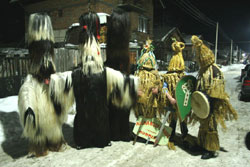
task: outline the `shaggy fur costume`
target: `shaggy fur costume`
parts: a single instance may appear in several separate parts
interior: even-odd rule
[[[109,102],[116,107],[130,109],[136,101],[137,91],[137,78],[130,76],[125,76],[120,72],[107,67],[103,67],[103,62],[100,53],[100,47],[96,36],[90,28],[94,24],[99,24],[98,16],[94,13],[87,13],[81,16],[80,25],[88,28],[84,28],[81,35],[83,39],[80,39],[83,41],[80,47],[82,63],[79,68],[73,70],[72,74],[59,73],[51,76],[51,85],[63,85],[59,92],[51,88],[51,94],[55,94],[55,97],[59,97],[66,92],[73,90],[73,96],[66,97],[70,99],[74,98],[76,103],[76,115],[74,121],[74,140],[78,149],[93,147],[104,147],[110,144],[111,139],[110,135],[109,108]],[[59,76],[65,76],[64,79]]]
[[[108,21],[107,38],[107,59],[105,65],[109,67],[127,74],[129,73],[129,66],[130,62],[129,57],[129,49],[130,27],[130,20],[127,12],[119,8],[115,8],[112,13]],[[118,141],[130,141],[130,136],[129,119],[130,111],[128,110],[120,109],[113,105],[110,101],[109,106],[110,118],[109,116],[110,126],[111,140]]]
[[[48,150],[55,151],[59,151],[65,141],[62,132],[62,124],[67,120],[67,106],[63,107],[58,103],[52,101],[49,92],[49,79],[51,74],[55,73],[55,66],[53,61],[54,53],[54,38],[53,31],[50,19],[48,15],[36,13],[31,15],[29,19],[28,36],[29,52],[31,59],[31,65],[29,71],[29,73],[20,89],[18,97],[18,106],[20,114],[20,120],[23,127],[23,136],[29,140],[30,146],[29,152],[37,156],[46,155]],[[67,105],[69,102],[64,101]]]

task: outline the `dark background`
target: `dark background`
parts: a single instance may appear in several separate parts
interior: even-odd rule
[[[217,21],[219,24],[219,43],[230,43],[232,39],[237,46],[247,52],[250,52],[250,2],[247,0],[230,1],[226,0],[206,0],[208,1],[200,0],[162,0],[162,4],[159,0],[154,0],[154,7],[155,5],[154,14],[155,14],[154,21],[155,26],[159,26],[163,24],[166,24],[170,26],[175,26],[179,28],[181,32],[188,34],[202,34],[206,40],[212,43],[215,43],[216,26]],[[0,19],[1,23],[0,30],[0,47],[5,47],[9,46],[16,47],[24,47],[24,11],[22,7],[19,3],[14,3],[10,4],[8,0],[0,0]],[[194,14],[194,11],[198,12],[199,14]]]
[[[232,38],[235,45],[239,45],[240,48],[247,52],[250,52],[250,2],[247,0],[239,0],[235,1],[223,0],[161,0],[165,6],[164,10],[161,4],[155,2],[155,6],[160,10],[155,10],[156,14],[165,17],[154,17],[154,24],[166,24],[178,27],[180,31],[188,34],[202,34],[206,40],[212,43],[215,43],[216,27],[216,22],[220,23],[219,24],[219,33],[218,42],[219,44],[226,43],[230,44]],[[197,8],[201,18],[197,15],[192,17],[192,9],[186,6]],[[214,21],[213,25],[209,24]]]

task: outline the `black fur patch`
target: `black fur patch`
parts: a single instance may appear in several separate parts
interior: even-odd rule
[[[34,41],[30,43],[28,47],[29,53],[29,54],[33,60],[39,64],[40,64],[40,62],[43,56],[47,54],[45,53],[49,53],[52,56],[54,56],[54,43],[52,41],[48,40],[41,40],[39,41]]]
[[[29,55],[31,58],[31,64],[32,68],[37,67],[41,67],[37,70],[39,71],[33,71],[32,75],[33,74],[37,79],[38,77],[39,82],[41,82],[45,79],[50,78],[50,75],[56,72],[56,68],[55,70],[54,67],[52,63],[54,55],[54,44],[52,41],[46,40],[43,40],[39,41],[33,41],[29,46]],[[48,61],[48,66],[44,64],[47,63]]]
[[[52,91],[51,96],[51,100],[52,100],[55,111],[58,116],[60,115],[62,111],[61,104],[57,103],[55,100],[54,93],[53,92],[55,91]]]
[[[107,59],[105,63],[105,65],[114,69],[128,74],[130,70],[130,63],[129,50],[130,30],[130,21],[128,12],[127,12],[120,8],[114,8],[112,13],[109,19],[107,29],[107,46],[106,51]]]
[[[72,87],[72,82],[70,85],[68,82],[68,76],[66,79],[64,92],[67,93],[68,93],[71,87]]]
[[[62,113],[61,104],[57,103],[53,101],[53,106],[54,104],[55,111],[58,116]]]
[[[36,126],[35,117],[34,111],[29,107],[26,111],[24,117],[24,127],[26,124],[26,120],[28,116],[29,115],[33,116],[33,126],[35,127]]]

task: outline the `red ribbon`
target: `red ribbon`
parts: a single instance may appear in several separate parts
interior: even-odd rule
[[[48,78],[44,80],[44,83],[47,85],[49,85],[50,81]]]

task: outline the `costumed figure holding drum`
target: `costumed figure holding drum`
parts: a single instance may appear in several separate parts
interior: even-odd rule
[[[178,82],[185,74],[184,72],[185,68],[184,60],[182,54],[182,50],[185,48],[185,44],[182,42],[174,41],[172,44],[172,49],[174,52],[174,54],[170,61],[168,68],[168,72],[167,73],[162,75],[164,84],[167,84],[168,90],[172,97],[176,99],[175,93],[177,84]],[[169,149],[174,150],[175,150],[174,141],[176,126],[178,118],[178,108],[176,104],[177,103],[170,103],[172,104],[168,104],[173,108],[175,112],[171,112],[169,119],[170,123],[170,127],[172,128],[172,131],[168,144]],[[185,120],[180,122],[182,137],[183,139],[187,136],[188,132],[186,121],[186,118]]]
[[[192,93],[191,104],[193,112],[192,117],[192,123],[199,121],[200,125],[198,135],[198,144],[205,150],[202,155],[200,159],[207,159],[211,158],[216,157],[216,151],[220,149],[219,139],[218,134],[217,128],[217,124],[220,124],[226,130],[225,120],[237,120],[237,113],[230,103],[228,94],[225,91],[225,82],[223,74],[220,69],[215,63],[215,58],[213,53],[208,47],[204,45],[202,40],[201,40],[196,36],[192,36],[191,40],[194,48],[196,59],[200,67],[198,74],[197,82],[196,87],[196,91]]]

